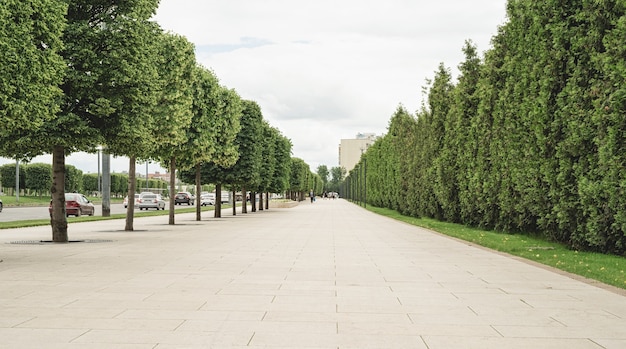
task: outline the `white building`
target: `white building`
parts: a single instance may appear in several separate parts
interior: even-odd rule
[[[362,153],[363,153],[375,142],[378,137],[373,133],[358,133],[355,139],[341,139],[341,142],[339,146],[339,166],[345,168],[347,175],[352,170],[359,161]]]

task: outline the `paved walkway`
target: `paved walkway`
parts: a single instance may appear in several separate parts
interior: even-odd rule
[[[313,204],[305,202],[292,209],[279,209],[214,219],[206,212],[204,220],[196,223],[194,214],[178,214],[176,226],[167,226],[167,216],[135,219],[135,232],[123,232],[123,221],[70,224],[70,239],[83,239],[87,242],[64,244],[13,244],[9,242],[51,239],[50,227],[0,231],[0,341],[0,348],[352,348],[418,348],[439,349],[462,348],[626,348],[626,297],[584,283],[556,273],[370,213],[342,200],[319,200]]]

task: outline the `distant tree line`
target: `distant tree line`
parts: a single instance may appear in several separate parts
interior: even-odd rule
[[[427,217],[503,231],[539,234],[575,248],[624,255],[626,251],[626,62],[626,4],[622,1],[509,1],[507,5],[508,20],[492,39],[492,46],[481,59],[471,41],[464,46],[465,60],[459,65],[460,75],[455,85],[448,70],[442,64],[426,88],[424,105],[414,116],[400,106],[390,120],[387,134],[366,151],[359,164],[361,171],[352,171],[346,182],[360,183],[368,203],[397,210],[406,215]]]
[[[321,179],[323,183],[323,192],[328,192],[326,193],[334,192],[338,193],[340,191],[343,181],[345,177],[346,171],[344,167],[340,166],[333,167],[329,170],[327,165],[319,165],[317,168],[317,174]]]
[[[43,163],[19,164],[19,188],[21,195],[29,195],[43,197],[49,197],[52,180],[52,165]],[[66,192],[78,192],[94,196],[100,195],[101,185],[98,180],[98,174],[84,174],[82,171],[71,165],[66,165],[65,188]],[[0,167],[0,189],[7,195],[15,195],[16,175],[15,164],[5,164]],[[128,174],[110,173],[111,189],[111,195],[118,197],[124,197],[128,192]],[[150,190],[157,190],[166,196],[170,196],[167,191],[168,182],[160,179],[149,179],[147,183],[145,178],[136,178],[136,192],[145,191],[146,187]]]

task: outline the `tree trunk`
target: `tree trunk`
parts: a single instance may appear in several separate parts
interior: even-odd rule
[[[256,212],[256,192],[252,191],[250,192],[251,200],[251,212]]]
[[[128,195],[128,203],[127,207],[125,231],[133,231],[134,217],[135,200],[136,184],[136,157],[130,157],[129,162],[128,188],[127,197]]]
[[[175,158],[172,157],[169,171],[170,175],[169,192],[169,203],[170,201],[169,210],[169,216],[168,225],[175,225],[175,202],[174,198],[175,194],[176,174],[175,170],[176,170]]]
[[[221,183],[217,183],[216,185],[215,194],[215,206],[214,217],[217,218],[221,218]]]
[[[52,206],[51,220],[52,234],[52,238],[53,242],[68,242],[68,228],[65,203],[65,160],[64,147],[60,146],[54,146],[53,150],[52,169],[53,174],[51,190]]]
[[[201,221],[201,200],[200,196],[201,190],[201,169],[200,164],[197,164],[196,167],[195,179],[196,185],[196,198],[195,202],[196,206],[196,221]]]
[[[263,194],[261,191],[259,194],[259,211],[263,211],[264,209],[264,205]]]
[[[236,214],[236,186],[233,185],[232,194],[232,211],[234,217]]]
[[[266,192],[265,209],[268,210],[269,210],[269,206],[270,194],[269,192]]]
[[[245,188],[246,187],[242,187],[242,194],[243,198],[242,209],[242,213],[247,213],[247,192]]]
[[[101,189],[102,201],[102,217],[110,217],[110,213],[111,209],[110,204],[111,184],[110,167],[110,155],[105,147],[103,154],[102,160],[103,164],[102,185]]]

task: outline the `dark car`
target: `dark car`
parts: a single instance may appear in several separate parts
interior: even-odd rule
[[[194,202],[195,198],[191,193],[187,192],[179,192],[175,195],[174,199],[175,201],[175,205],[187,203],[185,204],[189,205],[194,205]]]
[[[66,216],[75,215],[73,216],[79,217],[82,215],[86,215],[93,216],[95,212],[95,208],[93,204],[82,194],[76,193],[65,193],[66,212]],[[49,209],[50,214],[52,214],[52,201],[51,201]]]

